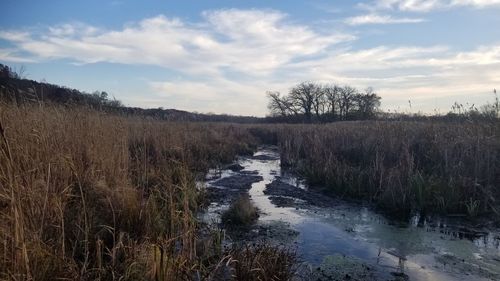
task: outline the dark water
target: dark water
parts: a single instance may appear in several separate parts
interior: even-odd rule
[[[239,163],[249,171],[258,171],[264,180],[253,184],[249,192],[256,205],[263,213],[259,219],[259,224],[268,224],[274,222],[284,222],[299,233],[291,245],[295,247],[303,260],[315,266],[321,264],[327,256],[342,255],[354,258],[372,266],[383,276],[391,276],[390,272],[403,272],[409,276],[411,280],[500,280],[500,231],[496,229],[471,229],[465,222],[458,219],[414,217],[404,223],[392,221],[366,207],[340,201],[328,208],[313,207],[302,209],[276,207],[263,192],[268,184],[278,176],[288,183],[304,189],[308,188],[302,181],[281,171],[279,155],[274,149],[261,149],[254,155],[266,155],[277,160],[240,159]],[[214,205],[207,214],[214,214],[214,210],[225,207]],[[221,177],[230,176],[233,172],[224,170]]]

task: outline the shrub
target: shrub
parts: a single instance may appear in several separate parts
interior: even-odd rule
[[[247,227],[254,223],[257,219],[259,217],[258,210],[253,204],[250,199],[248,195],[242,195],[234,201],[231,205],[228,210],[223,213],[221,219],[224,224],[228,227]]]

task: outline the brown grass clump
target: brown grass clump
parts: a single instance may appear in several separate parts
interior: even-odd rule
[[[344,122],[325,125],[287,126],[279,130],[279,144],[282,156],[282,164],[293,168],[306,177],[311,183],[326,185],[330,191],[338,195],[372,200],[386,210],[404,211],[416,209],[433,212],[466,213],[472,215],[480,213],[498,213],[500,196],[500,123],[445,123],[423,122],[386,122],[366,121],[364,122]]]
[[[230,206],[229,209],[224,212],[221,217],[222,222],[225,226],[230,228],[235,227],[247,227],[253,224],[259,217],[258,210],[254,205],[250,199],[248,195],[245,194],[236,199]]]
[[[258,245],[251,246],[247,245],[233,248],[230,252],[230,258],[228,262],[231,266],[232,270],[231,275],[233,280],[244,281],[258,280],[267,281],[278,281],[291,280],[296,275],[298,267],[298,260],[295,252],[285,248],[263,244],[256,244]]]
[[[19,107],[2,104],[0,108],[0,242],[0,280],[51,280],[60,279],[83,280],[132,280],[145,279],[154,280],[190,280],[196,274],[203,275],[211,267],[202,264],[200,254],[196,250],[196,228],[195,213],[198,207],[198,191],[195,185],[195,174],[219,163],[232,160],[237,154],[249,152],[256,144],[255,139],[244,129],[232,125],[173,123],[136,118],[120,117],[84,109],[44,106]]]

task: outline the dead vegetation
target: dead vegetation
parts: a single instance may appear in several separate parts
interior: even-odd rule
[[[258,210],[254,205],[247,194],[243,194],[238,198],[230,205],[229,209],[225,211],[222,215],[221,219],[224,225],[229,228],[233,228],[237,227],[242,228],[251,226],[259,217]]]
[[[298,268],[298,261],[297,256],[294,252],[282,247],[271,246],[266,244],[257,244],[253,246],[247,246],[237,247],[231,250],[230,253],[232,258],[230,262],[233,269],[232,276],[235,280],[244,281],[257,280],[268,281],[291,280],[296,275]]]
[[[52,280],[56,279],[87,280],[216,280],[225,272],[228,279],[243,280],[285,280],[289,278],[295,256],[284,250],[266,246],[223,252],[219,235],[198,236],[199,227],[195,215],[200,203],[200,193],[195,184],[196,175],[233,160],[236,155],[249,153],[260,143],[279,143],[283,165],[291,167],[303,175],[312,183],[322,184],[337,195],[371,200],[383,208],[399,212],[410,209],[474,215],[498,213],[500,193],[500,123],[378,122],[344,122],[325,125],[248,125],[166,122],[137,117],[125,117],[74,107],[39,105],[16,106],[0,104],[0,224],[0,280]],[[239,217],[244,224],[255,217],[255,210],[242,202],[236,210],[245,210]]]
[[[341,197],[359,198],[371,200],[383,209],[398,212],[417,210],[430,212],[457,213],[470,215],[500,213],[500,122],[474,122],[452,123],[430,122],[386,122],[366,121],[364,122],[344,122],[325,125],[287,126],[278,131],[282,161],[282,165],[291,167],[306,177],[310,183],[326,186],[327,191]]]
[[[173,123],[115,116],[89,110],[48,105],[19,107],[1,104],[0,121],[0,242],[0,279],[5,280],[176,280],[211,279],[220,261],[225,258],[220,250],[201,250],[196,247],[201,241],[217,239],[216,236],[199,237],[195,213],[198,207],[198,190],[195,184],[195,174],[222,163],[231,161],[236,155],[250,152],[258,142],[246,129],[227,124],[185,123]]]

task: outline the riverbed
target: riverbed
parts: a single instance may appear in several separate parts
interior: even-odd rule
[[[491,226],[477,226],[462,218],[434,217],[415,215],[407,220],[392,220],[377,212],[369,205],[344,201],[326,196],[309,187],[305,181],[281,169],[279,154],[275,147],[262,147],[252,157],[241,157],[231,168],[213,171],[207,175],[206,185],[208,190],[219,195],[211,197],[211,203],[203,217],[206,222],[217,223],[221,213],[238,194],[247,192],[261,213],[256,226],[250,231],[251,235],[240,239],[263,239],[272,238],[271,240],[295,249],[304,265],[315,280],[453,280],[500,280],[500,230]]]

